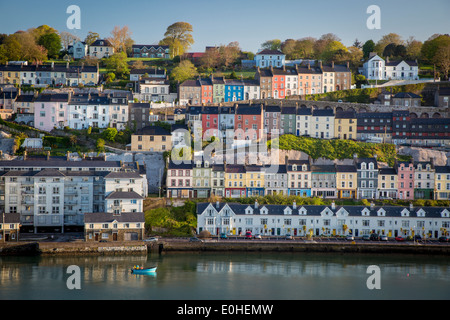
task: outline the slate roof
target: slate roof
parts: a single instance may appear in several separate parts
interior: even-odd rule
[[[143,128],[138,130],[135,135],[152,135],[163,136],[167,136],[171,135],[171,132],[162,127],[158,126],[147,126]]]
[[[257,55],[271,55],[269,54],[276,55],[285,55],[284,53],[278,50],[272,50],[266,49],[264,50],[263,50],[257,53]]]
[[[268,215],[285,215],[284,210],[289,207],[292,211],[292,215],[299,215],[299,210],[302,208],[306,209],[306,216],[320,216],[323,211],[327,209],[332,212],[334,217],[339,210],[343,209],[348,212],[348,215],[355,217],[363,216],[362,212],[365,210],[368,214],[369,217],[378,217],[378,211],[383,208],[386,217],[401,217],[402,210],[407,210],[410,218],[418,217],[418,212],[422,210],[425,211],[425,218],[441,218],[441,213],[445,210],[450,211],[449,208],[441,207],[414,207],[411,209],[410,207],[392,206],[376,206],[372,207],[368,206],[340,206],[336,205],[334,209],[330,206],[322,205],[317,206],[311,205],[296,205],[295,210],[293,205],[272,205],[258,204],[257,208],[255,208],[255,204],[244,204],[220,202],[218,203],[197,203],[197,214],[202,214],[210,204],[217,211],[222,210],[226,205],[237,215],[245,215],[245,209],[249,207],[253,209],[253,215],[261,214],[261,208],[268,208]]]
[[[113,191],[105,198],[108,199],[143,199],[143,197],[134,191],[130,191],[126,192],[122,191]]]
[[[119,214],[107,213],[84,213],[84,219],[85,223],[110,223],[114,221],[121,222],[145,222],[145,216],[143,212],[123,212]]]

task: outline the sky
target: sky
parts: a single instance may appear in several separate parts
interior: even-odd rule
[[[265,41],[273,39],[299,39],[305,37],[319,38],[325,33],[333,33],[339,37],[344,45],[351,46],[356,38],[363,43],[371,38],[376,42],[384,35],[392,32],[401,35],[405,41],[411,36],[423,42],[436,33],[450,33],[450,0],[307,0],[157,0],[107,0],[30,0],[12,1],[0,0],[0,33],[9,34],[46,24],[60,31],[70,32],[83,39],[89,31],[98,32],[102,38],[109,37],[114,26],[128,26],[132,33],[132,37],[136,44],[156,44],[162,39],[168,26],[175,22],[182,21],[189,22],[193,27],[194,44],[189,51],[193,52],[204,51],[206,46],[223,45],[237,41],[243,51],[257,52]],[[81,29],[68,30],[66,22],[70,15],[66,11],[71,4],[79,6],[81,13]],[[371,14],[366,11],[371,4],[380,7],[381,29],[368,29],[366,23]]]

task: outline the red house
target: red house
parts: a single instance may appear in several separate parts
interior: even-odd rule
[[[263,110],[263,106],[258,104],[258,105],[243,104],[237,106],[236,110],[235,119],[235,136],[238,140],[242,139],[251,140],[259,140],[262,136],[263,131],[264,127]]]
[[[217,106],[204,106],[202,109],[202,117],[201,115],[202,123],[202,136],[204,140],[209,140],[210,137],[215,136],[219,136],[220,133],[219,128],[219,107]]]
[[[212,103],[213,101],[213,84],[210,78],[206,79],[199,79],[199,80],[201,87],[201,100],[202,104],[207,103]]]

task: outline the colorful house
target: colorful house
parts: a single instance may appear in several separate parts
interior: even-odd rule
[[[264,187],[265,185],[264,180],[265,176],[264,167],[256,165],[246,165],[246,197],[264,196],[265,191]]]
[[[263,105],[252,105],[244,104],[242,105],[238,105],[236,109],[235,122],[235,130],[237,130],[236,135],[239,140],[259,140],[262,135],[264,127],[263,118]]]
[[[450,166],[435,166],[435,191],[434,196],[435,200],[450,200]]]
[[[395,167],[397,171],[398,178],[398,189],[399,199],[414,200],[414,162],[405,162],[401,161],[395,163]]]
[[[245,165],[235,164],[226,164],[225,169],[225,197],[230,198],[237,198],[246,196],[246,170]]]
[[[337,197],[340,199],[357,199],[357,170],[355,165],[336,165],[336,177]]]
[[[296,195],[306,197],[310,197],[312,193],[311,194],[312,180],[312,175],[310,163],[308,160],[291,160],[287,162],[287,191],[288,195]]]
[[[224,100],[225,102],[240,101],[244,99],[244,82],[241,80],[225,80],[225,93]]]

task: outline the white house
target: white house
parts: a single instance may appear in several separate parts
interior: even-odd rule
[[[346,235],[350,234],[357,237],[374,233],[390,237],[419,235],[423,237],[436,239],[444,234],[450,222],[450,212],[448,208],[442,207],[412,207],[386,206],[378,207],[373,205],[367,206],[338,206],[333,203],[329,206],[321,205],[317,206],[311,205],[302,206],[294,204],[289,206],[283,205],[271,205],[245,204],[216,202],[218,203],[197,203],[197,233],[206,230],[215,235],[222,233],[244,235],[248,230],[254,234],[284,236],[288,234],[295,236]]]
[[[368,61],[364,63],[363,68],[360,70],[365,77],[369,80],[418,80],[418,63],[415,61],[389,61],[389,59],[385,60],[375,54],[372,54]]]
[[[81,41],[78,41],[73,43],[73,45],[69,50],[72,55],[74,59],[81,59],[85,57],[88,53],[89,47],[86,43]]]
[[[268,50],[263,50],[257,53],[255,56],[256,67],[265,68],[274,67],[279,68],[284,66],[285,64],[285,59],[286,55],[280,51],[276,50],[270,50],[266,49]]]
[[[106,58],[114,54],[114,48],[110,42],[108,40],[104,39],[99,39],[95,41],[89,46],[89,54],[90,56],[95,57],[99,59]]]
[[[83,99],[74,98],[68,105],[68,126],[73,129],[86,129],[90,127],[97,128],[107,128],[110,123],[110,105],[108,97],[95,95],[91,96]]]

